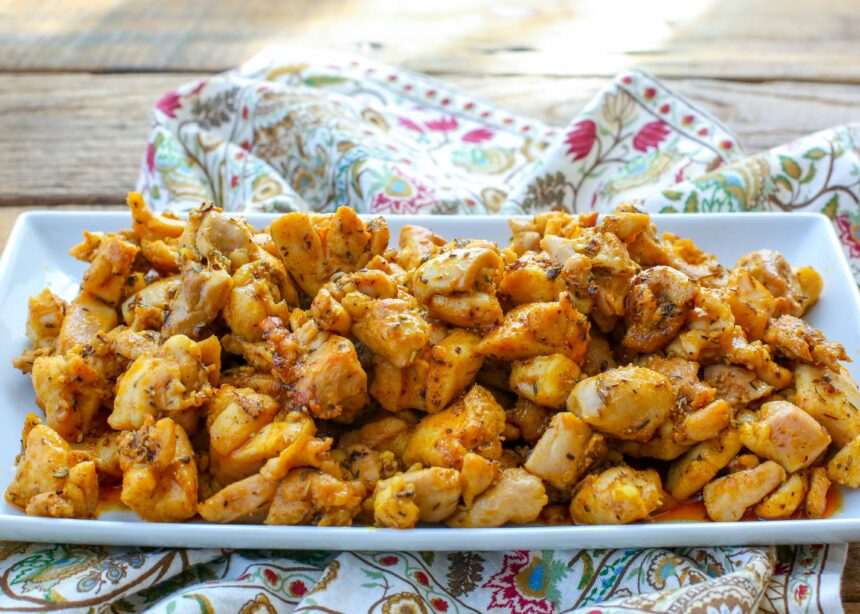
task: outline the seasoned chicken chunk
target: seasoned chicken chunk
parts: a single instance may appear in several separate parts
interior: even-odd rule
[[[757,421],[740,424],[740,437],[743,444],[757,455],[777,462],[789,473],[804,469],[814,462],[829,446],[831,438],[827,431],[808,414],[791,403],[783,401],[772,401],[763,404],[759,412]]]
[[[501,280],[498,291],[500,298],[514,306],[531,303],[542,302],[551,302],[557,300],[560,293],[566,291],[567,287],[564,279],[561,275],[562,266],[544,255],[528,251],[507,267]]]
[[[205,262],[225,268],[231,271],[246,264],[255,256],[258,249],[252,240],[253,230],[244,219],[225,215],[220,209],[211,204],[207,204],[189,212],[188,221],[185,225],[179,243],[181,249],[191,251],[194,261]]]
[[[587,424],[569,412],[559,412],[551,419],[548,427],[536,444],[532,452],[524,464],[526,469],[560,490],[568,490],[591,465],[599,454],[603,443],[602,436],[595,434]]]
[[[528,445],[533,445],[538,441],[545,431],[549,424],[552,415],[551,411],[528,400],[523,398],[518,398],[513,408],[507,411],[506,414],[508,423],[516,427],[520,432],[522,438]]]
[[[498,481],[476,498],[471,508],[458,510],[445,521],[448,525],[456,528],[499,527],[508,523],[526,524],[535,521],[548,501],[542,480],[521,468],[511,468],[502,471]]]
[[[127,201],[132,217],[132,229],[139,243],[143,257],[154,266],[162,271],[175,272],[179,270],[178,253],[178,244],[186,223],[168,212],[162,213],[155,213],[148,207],[139,193],[129,193]]]
[[[392,445],[408,436],[410,431],[410,424],[402,418],[389,415],[377,420],[367,423],[355,430],[346,432],[340,437],[339,444],[340,448],[348,448],[355,445],[362,444],[375,450],[390,450]]]
[[[804,473],[795,473],[757,504],[753,511],[757,517],[769,520],[789,519],[804,501],[808,487],[808,479]]]
[[[407,225],[402,228],[398,240],[399,250],[396,257],[397,263],[407,271],[417,268],[425,258],[429,258],[437,252],[439,247],[443,246],[446,242],[442,237],[423,227],[415,225]]]
[[[706,485],[703,490],[703,498],[709,519],[720,522],[730,522],[740,520],[748,508],[763,500],[767,495],[775,490],[786,478],[786,472],[780,465],[773,461],[767,461],[753,468],[733,473],[713,481]]]
[[[580,370],[577,364],[562,354],[554,354],[547,356],[540,356],[521,361],[515,361],[512,368],[509,383],[511,390],[520,396],[541,405],[556,409],[561,409],[580,375]]]
[[[140,248],[135,244],[116,236],[111,236],[103,240],[95,251],[89,268],[84,272],[81,286],[82,290],[88,292],[110,305],[117,305],[123,295],[127,280]]]
[[[585,478],[578,486],[570,503],[570,514],[575,523],[588,525],[601,524],[626,524],[647,518],[650,514],[659,508],[662,502],[661,495],[662,491],[659,474],[652,469],[640,471],[627,467],[614,467],[597,474],[593,474]]]
[[[489,460],[477,454],[469,452],[464,456],[462,466],[460,470],[463,506],[467,509],[471,507],[476,497],[482,493],[494,483],[500,475],[501,467],[500,462],[495,460]]]
[[[672,463],[667,473],[665,487],[675,500],[682,502],[687,500],[713,479],[722,468],[727,466],[743,447],[737,429],[729,428],[722,432],[719,437],[701,443],[693,447],[682,457]]]
[[[159,416],[199,407],[212,395],[220,374],[220,345],[214,336],[198,343],[182,335],[176,335],[167,340],[156,352],[138,357],[118,380],[114,407],[108,421],[112,428],[119,430],[137,429],[142,427],[146,416]]]
[[[86,452],[73,451],[67,442],[52,429],[45,425],[33,414],[28,414],[22,435],[22,451],[18,458],[15,477],[4,494],[8,502],[25,510],[28,515],[64,518],[90,518],[94,515],[99,495],[96,465]]]
[[[168,305],[180,286],[181,281],[178,275],[160,279],[144,287],[127,298],[123,303],[121,309],[124,322],[135,330],[151,329],[160,331],[168,311]]]
[[[843,446],[860,435],[860,392],[847,370],[841,365],[833,370],[815,366],[800,364],[795,371],[796,392],[795,403],[814,418],[826,428],[837,446]]]
[[[57,342],[57,353],[64,353],[79,345],[83,346],[89,344],[99,332],[108,332],[117,325],[118,318],[116,310],[113,306],[106,304],[102,300],[86,291],[82,291],[78,296],[68,307],[65,312]]]
[[[655,354],[640,357],[636,362],[637,365],[660,373],[669,379],[675,396],[683,398],[692,409],[699,409],[710,403],[715,398],[716,390],[700,381],[698,375],[700,366],[696,362],[677,357],[666,358]]]
[[[29,298],[28,305],[28,315],[26,327],[26,333],[31,346],[35,350],[45,349],[53,352],[57,346],[57,341],[68,306],[67,302],[53,294],[48,288],[36,295]]]
[[[839,449],[827,465],[827,475],[832,482],[854,488],[860,487],[860,435]]]
[[[79,441],[88,430],[104,399],[104,391],[97,386],[100,380],[99,375],[92,365],[78,352],[70,352],[65,355],[43,356],[35,359],[32,369],[32,381],[37,404],[45,413],[48,426],[69,442]]]
[[[716,397],[725,400],[731,405],[742,405],[766,397],[773,391],[773,387],[758,379],[755,373],[742,367],[716,364],[707,366],[704,371],[704,380],[716,390]]]
[[[696,285],[683,273],[667,266],[656,266],[638,273],[631,281],[630,289],[626,299],[626,314],[625,318],[627,329],[622,343],[625,347],[641,353],[653,353],[667,345],[677,334],[685,322],[687,315],[693,307],[697,291]]]
[[[351,526],[353,517],[360,511],[361,503],[365,496],[365,489],[361,482],[348,482],[314,468],[300,468],[291,470],[279,484],[264,522],[269,525],[286,525],[309,524],[320,526]]]
[[[155,422],[151,416],[147,416],[139,430],[126,431],[120,441],[120,466],[123,472],[121,501],[145,520],[156,522],[175,522],[189,519],[197,513],[197,469],[194,451],[184,429],[169,418],[163,418]]]
[[[788,358],[827,367],[831,369],[838,369],[840,360],[849,360],[843,345],[827,340],[821,331],[810,326],[804,321],[789,315],[784,315],[770,323],[764,337],[765,342],[772,347],[774,351]]]
[[[687,445],[715,438],[730,424],[733,412],[729,404],[724,399],[718,399],[704,407],[686,414],[674,428],[673,437],[676,443]]]
[[[805,298],[802,303],[802,309],[805,314],[818,300],[823,290],[823,279],[819,273],[809,266],[794,268],[793,272],[801,288]]]
[[[411,470],[379,482],[376,487],[373,503],[374,516],[377,526],[397,528],[413,528],[417,522],[439,522],[451,515],[456,509],[463,489],[459,472],[451,468],[429,467],[431,468]]]
[[[443,411],[424,417],[415,428],[407,443],[403,454],[406,465],[418,463],[428,466],[461,468],[464,456],[471,451],[492,460],[498,459],[501,454],[501,442],[499,437],[505,425],[505,412],[488,390],[475,384],[464,397]]]
[[[169,302],[162,328],[162,336],[166,338],[179,334],[198,339],[227,303],[231,294],[233,280],[227,270],[207,268],[192,259],[184,258],[181,265],[180,282]]]
[[[593,376],[603,372],[618,367],[617,363],[608,340],[598,332],[591,330],[589,343],[586,352],[585,356],[581,364],[582,372],[589,376]]]
[[[734,317],[722,291],[708,288],[700,287],[693,310],[688,313],[685,325],[677,336],[666,348],[667,354],[705,363],[717,357],[729,348],[735,324]]]
[[[735,323],[740,326],[749,339],[757,340],[762,338],[771,316],[775,309],[775,300],[768,290],[745,268],[737,268],[732,271],[727,281],[725,297],[734,317]]]
[[[355,444],[334,452],[344,454],[349,474],[362,483],[368,492],[372,492],[377,483],[394,475],[399,470],[399,465],[394,453],[388,450],[379,452],[363,444]]]
[[[105,336],[105,340],[111,351],[124,358],[132,361],[143,355],[154,353],[161,344],[160,333],[152,330],[138,330],[122,325],[113,329]]]
[[[223,312],[224,318],[233,333],[251,342],[262,341],[263,332],[259,325],[266,317],[275,316],[288,321],[290,314],[290,308],[288,302],[297,303],[297,296],[288,281],[286,274],[280,261],[273,259],[261,259],[243,265],[237,269],[232,278],[232,287]]]
[[[542,355],[563,354],[578,364],[582,362],[588,346],[590,325],[586,316],[576,310],[567,294],[562,294],[557,302],[528,304],[514,308],[505,315],[504,321],[484,338],[480,350],[484,356],[502,360],[522,360]]]
[[[803,307],[806,297],[800,284],[791,267],[782,254],[776,251],[768,249],[762,249],[742,256],[735,265],[735,269],[745,269],[771,294],[774,300],[773,316],[778,317],[785,314],[795,316],[802,315]]]
[[[724,354],[724,358],[727,362],[745,367],[755,372],[758,378],[775,389],[780,390],[790,385],[793,379],[792,371],[775,362],[770,352],[770,348],[761,341],[748,342],[741,327],[735,326],[730,347]]]
[[[806,514],[808,518],[822,518],[826,512],[827,502],[827,494],[831,486],[831,482],[827,474],[827,469],[820,467],[815,467],[809,470],[809,488],[804,505]]]
[[[646,442],[668,418],[675,400],[669,380],[655,371],[640,367],[625,367],[615,369],[580,381],[574,388],[567,400],[567,409],[597,430],[617,438]]]

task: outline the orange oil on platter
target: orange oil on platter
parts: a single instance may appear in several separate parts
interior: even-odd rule
[[[690,522],[701,521],[710,522],[707,516],[704,504],[701,498],[682,504],[655,517],[654,522]],[[829,518],[842,509],[843,499],[841,488],[831,487],[827,494],[825,510],[822,518]],[[744,521],[756,521],[761,520],[750,511],[740,520]],[[801,509],[791,516],[791,519],[801,519],[806,518]]]
[[[96,516],[106,512],[117,511],[124,511],[129,509],[122,502],[120,498],[122,488],[119,484],[115,486],[101,487],[99,491],[99,500],[96,512]]]

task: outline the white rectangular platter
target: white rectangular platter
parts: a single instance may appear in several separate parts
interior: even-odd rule
[[[592,547],[626,547],[814,543],[860,541],[860,491],[845,491],[841,509],[829,519],[728,523],[671,522],[620,526],[511,526],[495,529],[454,529],[438,526],[403,531],[362,527],[338,528],[333,527],[143,523],[131,512],[106,512],[97,520],[63,520],[29,517],[4,502],[0,506],[0,540],[147,546],[364,550],[493,550]],[[26,299],[46,286],[68,300],[75,296],[85,266],[67,255],[67,250],[80,240],[82,230],[112,231],[131,226],[127,213],[71,212],[33,212],[20,216],[0,260],[0,304],[4,318],[0,319],[0,487],[4,492],[14,475],[14,461],[20,445],[20,433],[26,412],[37,410],[29,377],[12,368],[11,361],[25,346]],[[659,231],[668,231],[690,238],[730,267],[741,254],[765,247],[781,251],[793,265],[812,265],[824,277],[825,287],[819,304],[812,309],[807,321],[844,345],[854,362],[847,366],[856,380],[860,375],[860,296],[829,220],[816,213],[654,215]],[[446,238],[464,237],[491,239],[506,245],[510,235],[505,217],[451,217],[403,216],[388,218],[394,240],[404,224],[424,224]],[[275,215],[253,214],[246,217],[256,228],[266,227]]]

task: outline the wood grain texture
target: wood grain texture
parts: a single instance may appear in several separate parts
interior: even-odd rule
[[[126,191],[133,189],[145,149],[149,112],[160,95],[180,84],[206,76],[200,73],[99,75],[75,73],[55,74],[0,74],[0,205],[48,205],[73,202],[105,204],[123,202]],[[815,131],[860,118],[860,86],[833,84],[803,84],[788,82],[744,83],[692,79],[669,80],[667,84],[723,121],[738,134],[747,151],[759,151]],[[564,125],[609,81],[605,78],[514,76],[481,77],[445,75],[444,80],[514,110],[557,125]]]
[[[204,4],[171,0],[106,0],[35,2],[28,0],[8,0],[0,6],[0,70],[159,71],[213,71],[231,67],[269,43],[360,51],[428,73],[606,76],[633,65],[670,77],[699,77],[756,80],[787,79],[860,83],[860,14],[855,1],[819,0],[813,5],[803,0],[655,0],[647,3],[622,0],[590,0],[501,3],[484,0],[436,0],[432,2],[392,2],[388,0],[288,0],[276,3],[263,0],[213,0]]]

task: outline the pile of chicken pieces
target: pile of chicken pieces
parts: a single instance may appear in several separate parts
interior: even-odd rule
[[[623,205],[610,215],[553,213],[510,222],[514,237],[505,249],[485,240],[445,240],[422,226],[406,226],[392,250],[385,220],[364,221],[346,207],[333,214],[289,213],[261,231],[208,205],[191,212],[187,220],[151,211],[138,194],[131,194],[132,229],[115,233],[88,233],[69,253],[88,264],[78,296],[70,304],[46,290],[30,299],[27,335],[32,346],[13,362],[30,376],[43,417],[27,415],[15,478],[5,497],[29,515],[92,519],[98,511],[100,489],[121,488],[121,501],[147,521],[263,522],[274,525],[352,525],[404,528],[441,521],[453,527],[497,527],[507,523],[616,524],[648,520],[700,496],[712,521],[823,516],[831,482],[860,488],[860,395],[844,365],[846,350],[800,319],[822,293],[822,278],[811,268],[792,268],[781,254],[767,249],[745,255],[729,270],[688,240],[658,231],[635,204]]]

